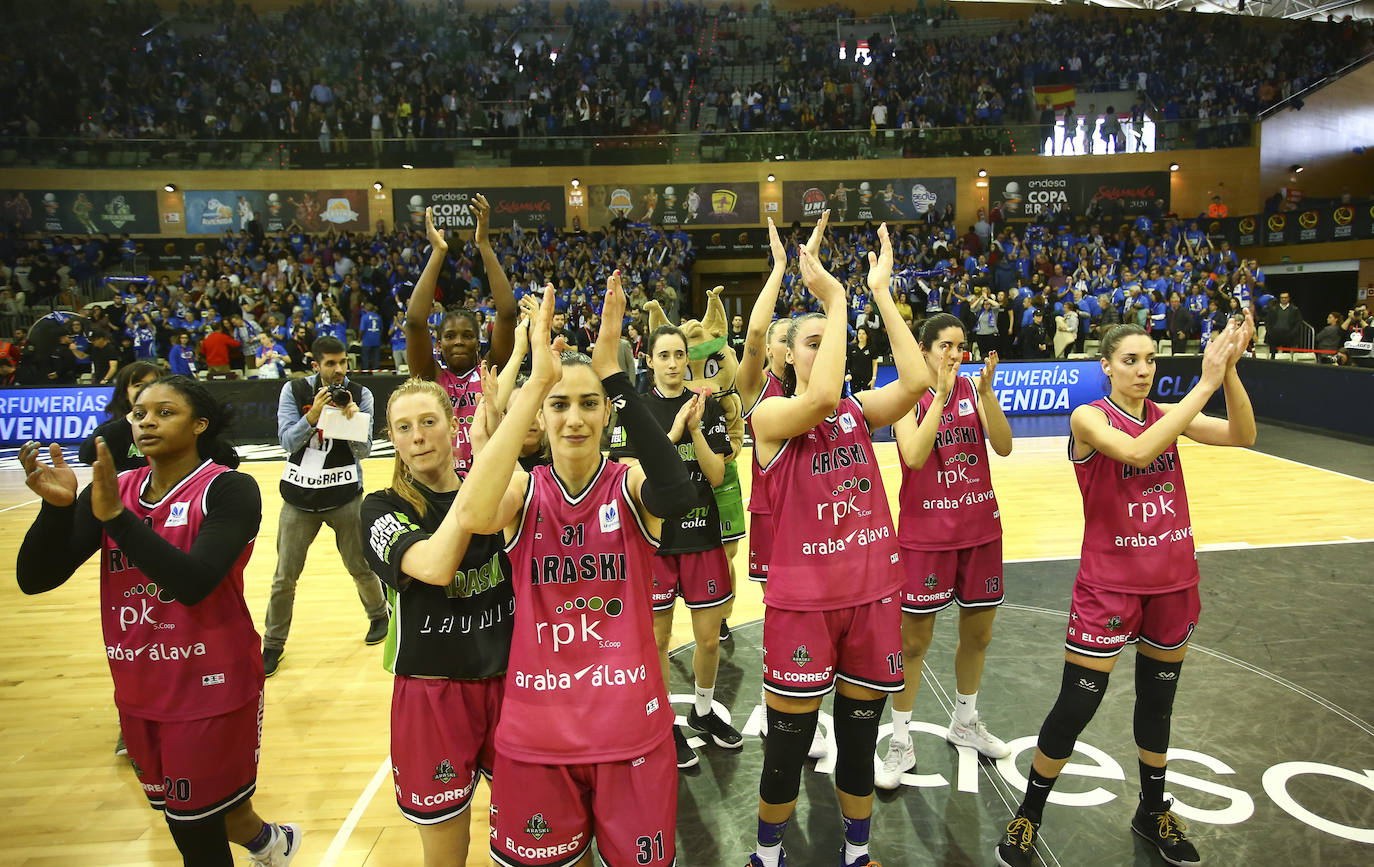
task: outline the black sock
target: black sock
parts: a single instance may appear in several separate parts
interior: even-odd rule
[[[1146,809],[1151,812],[1162,812],[1165,808],[1164,794],[1165,782],[1165,768],[1147,765],[1142,760],[1139,764],[1142,798]]]
[[[1032,767],[1029,776],[1026,794],[1018,813],[1038,825],[1042,820],[1043,810],[1050,792],[1058,777],[1046,777],[1042,775]]]

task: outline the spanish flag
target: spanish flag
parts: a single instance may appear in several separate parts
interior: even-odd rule
[[[1071,85],[1045,85],[1033,87],[1035,102],[1038,108],[1052,107],[1058,109],[1071,105],[1075,102],[1075,87]]]

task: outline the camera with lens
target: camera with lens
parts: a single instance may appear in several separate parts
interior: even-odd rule
[[[343,385],[338,385],[329,387],[331,402],[337,407],[345,407],[351,402],[352,398],[350,393],[347,387]]]

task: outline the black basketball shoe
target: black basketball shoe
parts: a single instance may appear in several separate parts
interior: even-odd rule
[[[1186,837],[1185,827],[1169,809],[1173,801],[1167,801],[1163,811],[1149,811],[1142,799],[1131,823],[1132,830],[1158,849],[1163,860],[1176,867],[1192,867],[1201,863],[1199,854],[1194,846]]]
[[[1033,845],[1038,831],[1039,823],[1034,822],[1018,813],[1008,825],[1004,838],[995,851],[996,862],[1003,867],[1029,867],[1032,860]]]

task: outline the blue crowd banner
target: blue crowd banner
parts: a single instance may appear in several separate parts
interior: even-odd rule
[[[1048,360],[1037,362],[1012,362],[1000,364],[994,375],[993,391],[1006,415],[1030,415],[1067,414],[1080,405],[1102,397],[1104,393],[1100,363],[1089,360]],[[895,368],[889,365],[881,365],[874,387],[886,384],[895,379]],[[982,370],[982,363],[966,363],[961,366],[960,375],[972,377]]]
[[[80,442],[106,420],[105,408],[114,390],[109,386],[64,386],[66,387],[8,388],[0,392],[0,445],[17,445],[30,441],[72,443]]]

